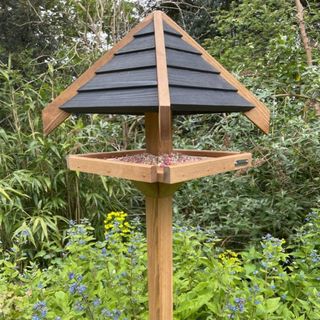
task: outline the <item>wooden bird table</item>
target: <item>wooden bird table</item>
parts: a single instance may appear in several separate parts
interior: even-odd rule
[[[172,236],[172,210],[173,194],[181,185],[185,181],[218,173],[245,168],[251,165],[251,153],[203,151],[172,149],[171,132],[171,124],[169,128],[169,133],[166,140],[161,138],[161,131],[159,127],[158,113],[147,113],[145,117],[146,139],[146,150],[135,150],[105,153],[96,153],[68,156],[68,166],[71,170],[129,179],[145,195],[147,234],[148,260],[148,278],[149,316],[150,320],[173,320],[173,281]],[[163,167],[155,165],[125,162],[116,159],[123,157],[147,152],[154,155],[169,154],[173,151],[186,155],[196,156],[200,160],[178,164],[174,164]]]
[[[266,134],[269,129],[270,113],[266,106],[245,87],[189,35],[163,12],[154,11],[129,32],[126,36],[107,52],[43,110],[44,133],[49,134],[72,114],[122,114],[145,115],[146,149],[116,152],[73,155],[68,156],[68,167],[72,170],[127,179],[133,181],[137,188],[144,193],[146,200],[147,239],[148,245],[148,272],[149,316],[151,320],[173,320],[172,249],[172,204],[173,194],[184,181],[224,172],[245,168],[251,166],[251,154],[247,153],[172,149],[172,115],[241,112]],[[120,158],[146,153],[157,156],[174,152],[182,157],[193,157],[193,161],[162,166],[151,163],[124,162]]]

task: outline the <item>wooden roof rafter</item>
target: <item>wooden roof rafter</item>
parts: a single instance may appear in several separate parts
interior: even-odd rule
[[[158,96],[159,106],[158,110],[159,132],[159,138],[162,144],[166,146],[169,152],[172,147],[172,130],[171,125],[172,121],[171,117],[172,117],[170,96],[168,74],[166,54],[166,50],[164,36],[164,30],[162,14],[159,10],[154,13],[154,26],[155,40],[156,62],[157,75],[158,89]]]

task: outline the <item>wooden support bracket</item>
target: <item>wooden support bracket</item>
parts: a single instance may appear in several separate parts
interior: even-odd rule
[[[150,197],[160,197],[160,198],[169,196],[179,189],[182,184],[182,183],[171,184],[157,183],[149,183],[138,181],[131,181],[136,187],[138,190],[142,192],[145,196]]]

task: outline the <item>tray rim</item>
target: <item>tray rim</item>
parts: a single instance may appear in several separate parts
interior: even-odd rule
[[[168,184],[173,184],[229,171],[233,171],[250,167],[252,162],[252,155],[248,152],[224,151],[184,149],[173,149],[173,152],[194,156],[203,157],[201,160],[175,164],[164,167],[153,165],[121,161],[116,159],[123,156],[144,153],[146,149],[137,149],[133,150],[125,150],[109,152],[90,153],[80,154],[72,154],[67,157],[67,167],[71,170],[108,176],[143,182],[152,183],[158,182]],[[246,160],[246,163],[238,167],[234,164],[236,160]]]

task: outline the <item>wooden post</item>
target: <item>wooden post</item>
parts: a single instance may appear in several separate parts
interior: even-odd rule
[[[181,183],[168,185],[161,183],[156,183],[134,182],[137,188],[146,195],[146,210],[147,232],[148,260],[148,286],[149,308],[149,320],[173,320],[173,274],[172,229],[172,206],[173,194],[181,185]]]
[[[148,247],[148,283],[149,305],[149,320],[173,320],[173,278],[172,245],[172,208],[173,194],[174,190],[171,190],[170,186],[159,183],[145,184],[143,189],[146,196],[147,245]],[[172,152],[172,129],[171,108],[166,57],[162,16],[162,12],[154,12],[154,18],[155,42],[157,69],[158,93],[159,106],[157,113],[145,113],[146,151],[155,155]]]
[[[172,208],[173,194],[177,187],[160,183],[139,183],[135,185],[146,195],[146,211],[147,233],[148,259],[148,284],[149,306],[149,320],[173,320],[173,274],[172,251]],[[146,147],[147,152],[157,155],[164,153],[170,153],[172,150],[171,130],[169,130],[169,136],[165,141],[161,139],[161,133],[158,113],[145,113]],[[171,127],[171,123],[167,125]]]
[[[172,254],[172,195],[165,197],[159,197],[158,193],[154,197],[146,196],[146,211],[147,231],[148,253],[148,284],[149,306],[149,320],[173,320],[173,277]]]

